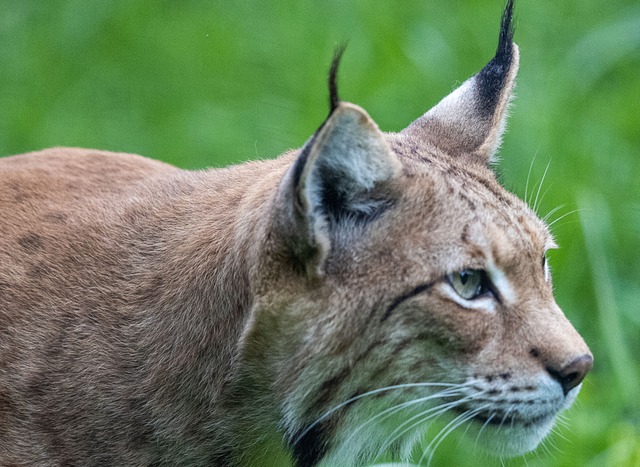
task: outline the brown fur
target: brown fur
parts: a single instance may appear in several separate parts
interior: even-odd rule
[[[487,164],[498,144],[517,65],[516,46],[490,125],[464,130],[457,147],[447,128],[449,104],[438,108],[400,134],[383,134],[361,108],[341,102],[306,147],[269,161],[254,162],[219,170],[187,172],[139,156],[78,149],[59,148],[0,159],[0,465],[251,465],[295,459],[299,465],[327,462],[359,463],[372,458],[367,442],[354,437],[349,459],[342,441],[377,410],[426,394],[420,386],[377,393],[375,398],[362,398],[326,416],[336,404],[384,386],[426,382],[459,384],[466,382],[492,401],[494,413],[506,420],[517,415],[520,426],[488,435],[487,444],[506,453],[530,450],[546,432],[532,436],[525,426],[537,418],[518,406],[513,394],[547,409],[551,418],[578,389],[561,396],[560,376],[575,365],[581,381],[591,364],[588,348],[557,307],[540,261],[553,242],[545,226],[526,205],[501,187]],[[466,269],[501,271],[509,293],[478,308],[478,301],[461,303],[445,277]],[[372,424],[366,431],[371,441],[377,436]],[[465,94],[453,107],[467,106]],[[517,408],[505,414],[505,400]]]

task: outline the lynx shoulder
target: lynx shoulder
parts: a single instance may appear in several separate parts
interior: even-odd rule
[[[0,465],[265,465],[267,458],[279,465],[361,465],[386,452],[407,456],[435,417],[449,417],[449,427],[461,426],[491,452],[514,456],[534,449],[549,432],[558,413],[572,403],[593,360],[588,348],[554,302],[545,253],[556,246],[547,227],[528,206],[500,186],[490,166],[498,146],[518,67],[518,49],[512,41],[512,1],[507,2],[496,56],[478,73],[400,133],[383,133],[361,107],[340,101],[336,90],[337,56],[330,75],[331,113],[303,147],[273,160],[193,173],[134,155],[60,148],[0,159]]]

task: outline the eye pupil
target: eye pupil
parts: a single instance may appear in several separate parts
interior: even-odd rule
[[[461,285],[466,285],[469,279],[469,274],[465,271],[464,271],[460,273],[460,282],[463,284]]]

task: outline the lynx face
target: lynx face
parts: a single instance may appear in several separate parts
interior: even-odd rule
[[[219,170],[188,172],[134,155],[62,148],[0,159],[0,443],[0,465],[232,465],[363,465],[385,452],[407,458],[415,445],[427,439],[423,462],[451,430],[462,428],[493,454],[514,455],[534,449],[551,428],[558,413],[572,403],[593,360],[588,348],[554,302],[545,254],[556,246],[546,226],[527,206],[499,185],[489,165],[497,148],[518,65],[518,49],[512,41],[512,2],[507,2],[496,56],[480,72],[399,134],[384,134],[361,107],[339,101],[335,83],[337,59],[330,74],[331,114],[302,149],[277,158]],[[427,431],[433,420],[444,420],[441,432]]]
[[[296,291],[283,282],[277,285],[292,291],[289,297],[266,304],[264,312],[276,309],[289,324],[277,329],[294,348],[294,358],[278,361],[278,388],[283,394],[287,425],[303,459],[329,452],[328,466],[346,463],[394,448],[407,453],[428,427],[430,421],[450,415],[448,428],[460,426],[489,450],[500,455],[518,455],[535,448],[552,427],[557,412],[570,406],[592,361],[587,346],[564,317],[553,298],[544,252],[555,245],[545,227],[523,203],[497,188],[489,171],[456,167],[460,179],[447,177],[447,172],[426,164],[422,170],[408,168],[395,180],[404,188],[390,209],[343,241],[351,245],[348,251],[340,251],[340,259],[328,256],[321,285],[310,296],[302,283]],[[407,148],[396,144],[399,155]]]

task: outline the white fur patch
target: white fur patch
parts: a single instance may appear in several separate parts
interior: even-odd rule
[[[487,269],[487,273],[494,286],[497,290],[505,303],[508,304],[514,303],[517,297],[514,289],[510,281],[502,270],[493,264],[491,263]]]

